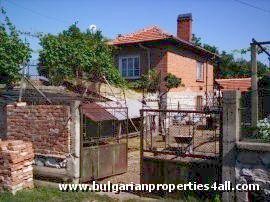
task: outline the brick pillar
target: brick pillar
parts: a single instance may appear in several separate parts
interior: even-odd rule
[[[240,97],[241,95],[239,91],[228,91],[223,93],[223,128],[222,151],[222,183],[225,183],[225,181],[230,181],[232,186],[235,187],[236,178],[235,174],[236,152],[236,142],[239,141],[239,137],[240,121],[239,117]],[[227,202],[231,201],[235,201],[235,194],[234,190],[229,192],[223,192],[222,197],[222,201]]]

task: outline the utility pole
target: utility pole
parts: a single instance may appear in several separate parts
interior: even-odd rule
[[[269,45],[270,43],[270,41],[258,42],[254,39],[252,39],[251,48],[251,58],[252,74],[251,79],[252,83],[251,88],[252,86],[251,103],[251,109],[252,115],[251,117],[252,127],[256,127],[257,126],[258,118],[258,87],[257,68],[257,48],[261,48],[259,49],[266,54],[270,59],[270,54],[265,47],[261,46],[264,45]]]
[[[252,90],[251,97],[251,117],[252,127],[256,127],[257,126],[258,116],[258,89],[257,66],[257,44],[253,42],[249,45],[251,45],[251,68],[252,72],[251,79],[252,84],[251,86]]]

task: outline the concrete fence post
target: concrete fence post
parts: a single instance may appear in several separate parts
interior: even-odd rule
[[[80,111],[79,109],[80,105],[80,101],[75,101],[70,104],[71,117],[71,155],[68,161],[67,167],[69,174],[73,179],[74,184],[79,182],[80,174],[80,128]]]
[[[223,94],[223,126],[222,149],[222,183],[225,183],[225,181],[229,181],[234,188],[236,180],[235,172],[236,154],[236,142],[240,139],[239,135],[240,127],[240,114],[239,116],[240,99],[241,95],[239,91],[225,91]],[[222,197],[222,201],[227,202],[231,201],[235,201],[235,191],[230,191],[228,192],[223,192]]]

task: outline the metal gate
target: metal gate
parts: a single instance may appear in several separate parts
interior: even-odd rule
[[[127,117],[127,108],[123,107],[115,107],[101,106],[96,103],[84,103],[81,108],[81,141],[80,172],[80,176],[81,182],[87,182],[92,180],[99,179],[123,173],[127,171],[127,141],[128,133],[127,126],[128,128],[127,120],[129,119],[120,120],[116,117]]]
[[[81,159],[81,181],[84,182],[90,181],[95,179],[99,179],[114,175],[123,173],[127,171],[127,147],[126,143],[121,143],[117,144],[112,144],[96,146],[86,147],[82,148]]]

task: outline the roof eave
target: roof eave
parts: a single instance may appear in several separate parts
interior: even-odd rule
[[[133,45],[141,43],[155,42],[159,41],[168,40],[173,40],[177,42],[185,45],[189,47],[205,53],[206,54],[211,57],[212,60],[217,60],[221,58],[220,55],[213,53],[201,47],[195,45],[191,43],[180,39],[172,35],[162,39],[146,40],[134,41],[126,42],[120,43],[122,42],[116,43],[110,43],[110,45],[118,46]]]
[[[186,41],[174,36],[170,36],[170,38],[178,42],[179,43],[185,44],[186,45],[192,48],[196,49],[205,53],[208,55],[213,56],[214,59],[220,59],[221,57],[221,56],[215,53],[209,51],[199,46],[197,46],[194,44],[187,41]]]

